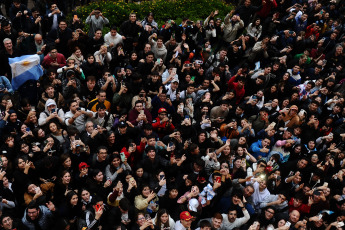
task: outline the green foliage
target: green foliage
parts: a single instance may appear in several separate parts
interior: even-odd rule
[[[199,20],[205,20],[208,15],[213,11],[217,9],[220,11],[218,17],[223,19],[227,13],[229,13],[233,6],[225,4],[222,0],[180,0],[172,1],[164,0],[144,1],[139,4],[133,3],[126,3],[122,1],[114,0],[93,2],[76,10],[80,18],[84,21],[87,17],[96,7],[100,7],[104,16],[109,19],[111,25],[120,26],[124,21],[128,20],[128,17],[131,12],[137,13],[137,18],[141,20],[150,12],[153,12],[155,16],[155,20],[161,27],[166,19],[172,19],[176,21],[176,23],[180,23],[184,17],[188,17],[189,19],[194,21]]]

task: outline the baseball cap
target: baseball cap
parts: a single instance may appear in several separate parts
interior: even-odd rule
[[[79,170],[82,170],[84,168],[89,168],[90,167],[87,163],[83,162],[82,161],[79,165]]]
[[[165,108],[161,108],[158,110],[158,114],[163,113],[167,113],[167,110]]]
[[[178,78],[174,78],[172,81],[172,83],[175,82],[179,83],[179,82]]]
[[[194,199],[189,200],[189,202],[188,206],[189,210],[194,211],[192,212],[197,212],[197,207],[198,209],[199,204],[198,200],[196,198],[192,198]]]
[[[189,221],[190,220],[194,218],[195,217],[191,216],[191,214],[187,211],[185,211],[180,214],[180,219],[183,220]]]
[[[127,124],[123,121],[122,120],[119,124],[119,127],[122,128],[127,127]]]
[[[56,103],[53,99],[49,99],[46,101],[46,105],[47,107],[52,105],[56,105]]]

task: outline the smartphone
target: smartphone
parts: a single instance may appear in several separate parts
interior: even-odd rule
[[[51,109],[51,113],[54,113],[55,112],[55,108],[53,109]]]
[[[129,180],[130,184],[131,183],[135,180],[134,179],[132,176]]]
[[[256,229],[258,227],[259,223],[260,222],[256,221],[253,223],[253,227]]]
[[[26,131],[29,132],[30,130],[29,126],[28,128],[27,126]]]
[[[82,109],[79,107],[78,106],[77,111],[80,111]]]
[[[211,153],[215,152],[215,148],[209,148],[209,153]]]
[[[288,220],[285,225],[285,226],[290,227],[291,225],[291,224]]]
[[[120,153],[121,161],[124,162],[125,161],[125,157],[126,158],[124,153],[122,152]]]
[[[97,205],[94,205],[95,210],[98,211],[103,207],[99,204],[95,204]]]
[[[215,178],[217,183],[221,183],[221,178],[222,177],[218,176]]]
[[[184,119],[189,119],[191,117],[189,115],[185,115]]]
[[[165,176],[164,175],[160,175],[160,180],[162,180]]]
[[[177,52],[179,51],[176,51],[175,56],[175,58],[177,58],[179,53]]]
[[[191,81],[195,81],[195,76],[192,76],[191,79]]]
[[[172,71],[173,74],[176,74],[177,69],[175,68],[173,68]]]
[[[174,146],[174,143],[173,142],[169,142],[168,144],[168,148],[169,146],[170,148]]]
[[[146,220],[150,220],[151,218],[149,214],[145,214],[145,218]]]
[[[161,58],[157,58],[157,63],[160,64],[161,62]]]
[[[144,110],[141,110],[140,113],[141,115],[144,114]]]

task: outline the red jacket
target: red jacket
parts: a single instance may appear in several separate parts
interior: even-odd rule
[[[238,83],[233,81],[237,80],[236,79],[236,75],[232,77],[228,82],[228,88],[230,89],[234,89],[236,93],[236,104],[239,104],[241,100],[244,96],[245,94],[245,90],[244,86],[241,88],[238,87]]]
[[[66,60],[63,54],[59,53],[57,53],[57,56],[54,60],[50,55],[50,53],[48,53],[44,58],[42,64],[42,65],[45,69],[52,68],[51,63],[57,62],[59,65],[59,67],[53,67],[56,68],[60,68],[66,66]]]
[[[291,198],[288,204],[289,209],[289,213],[293,211],[294,210],[296,210],[300,212],[300,213],[304,213],[305,214],[310,212],[310,206],[309,206],[305,204],[303,204],[298,207],[294,207],[293,204],[293,199],[295,198]]]
[[[141,142],[139,146],[138,144],[136,147],[136,151],[134,153],[130,154],[127,149],[126,147],[123,147],[120,152],[123,152],[125,155],[127,159],[127,161],[130,165],[133,168],[142,158],[142,153],[144,152],[146,143]]]
[[[164,136],[173,132],[175,128],[173,124],[172,123],[164,122],[161,125],[160,120],[158,116],[156,119],[156,122],[152,124],[153,130],[155,130],[160,138],[164,137]]]

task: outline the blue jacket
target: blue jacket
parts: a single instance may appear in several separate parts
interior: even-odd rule
[[[262,140],[258,140],[258,141],[253,143],[250,147],[249,150],[256,159],[258,159],[259,156],[266,157],[267,157],[269,153],[270,152],[266,153],[259,151],[263,148],[262,144]]]

